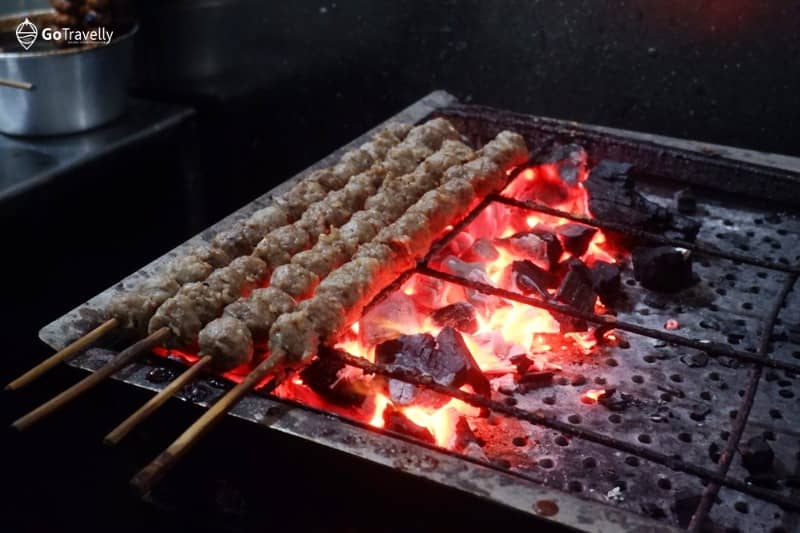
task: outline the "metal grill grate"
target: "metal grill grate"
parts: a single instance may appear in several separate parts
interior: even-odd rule
[[[484,439],[487,458],[481,459],[435,450],[402,436],[398,439],[333,416],[260,394],[247,397],[231,414],[320,444],[583,529],[670,529],[670,524],[684,524],[668,508],[686,489],[699,497],[689,509],[698,530],[707,514],[717,526],[748,531],[794,530],[800,525],[797,486],[790,483],[768,488],[753,483],[732,452],[745,438],[769,433],[779,463],[797,478],[798,452],[796,379],[800,374],[800,291],[793,290],[800,261],[800,222],[794,217],[776,218],[772,208],[754,207],[760,199],[794,202],[799,185],[797,173],[729,159],[676,141],[469,106],[452,106],[450,95],[435,93],[394,118],[414,122],[434,113],[450,119],[478,145],[506,127],[523,133],[533,147],[564,139],[582,144],[593,157],[633,162],[650,178],[641,182],[650,201],[667,203],[674,188],[668,180],[679,176],[684,182],[713,189],[714,195],[699,198],[707,209],[696,245],[594,221],[579,222],[634,235],[641,240],[690,248],[701,259],[693,265],[702,282],[680,301],[651,298],[623,271],[623,290],[635,307],[617,310],[617,317],[586,316],[558,302],[524,296],[452,276],[429,266],[434,255],[490,205],[576,219],[570,214],[496,195],[479,205],[471,215],[440,240],[423,261],[375,299],[379,301],[411,276],[428,276],[502,298],[583,318],[627,333],[626,346],[606,346],[596,358],[565,368],[552,387],[487,400],[456,390],[440,390],[466,401],[482,402],[494,412],[474,430]],[[122,285],[108,290],[42,330],[42,339],[59,348],[91,327],[110,294]],[[639,402],[629,411],[614,412],[580,403],[582,390],[608,386],[630,393]],[[165,385],[149,378],[153,369],[176,365],[160,357],[130,366],[115,377],[155,391]],[[225,390],[221,379],[205,378],[181,393],[181,399],[208,406]],[[76,358],[71,364],[93,371],[114,356],[112,342]],[[415,382],[426,381],[424,377],[399,374],[337,351],[330,355],[367,370]],[[203,240],[270,201],[267,194],[193,241]],[[680,360],[692,349],[710,354],[707,365],[692,369]],[[125,281],[126,287],[153,272],[164,257]],[[680,334],[662,330],[666,319],[680,317]],[[715,200],[720,190],[738,194],[733,200]],[[539,502],[558,502],[555,515]],[[657,517],[655,507],[667,513]]]
[[[747,424],[764,366],[800,375],[800,364],[772,358],[768,353],[777,317],[800,273],[796,267],[749,255],[729,252],[709,246],[699,245],[631,229],[625,226],[577,216],[542,205],[494,195],[478,205],[472,213],[440,239],[422,261],[376,298],[373,305],[393,292],[413,274],[432,277],[484,293],[530,305],[674,345],[702,350],[710,356],[727,358],[749,364],[740,368],[739,373],[746,374],[747,381],[743,396],[736,408],[731,410],[733,421],[716,469],[697,464],[696,457],[683,458],[661,452],[654,446],[622,440],[608,434],[586,429],[573,417],[571,421],[563,422],[542,414],[438,384],[420,375],[391,369],[333,349],[328,353],[364,370],[421,385],[479,407],[484,407],[513,418],[555,430],[566,435],[601,445],[699,478],[708,482],[692,522],[692,530],[700,531],[721,487],[726,487],[793,511],[800,511],[800,500],[773,490],[769,490],[727,475]],[[431,260],[494,201],[527,211],[542,213],[579,222],[603,229],[618,231],[642,240],[687,248],[707,258],[728,260],[740,265],[750,265],[783,274],[782,287],[763,306],[769,310],[757,326],[761,332],[756,351],[738,350],[725,343],[670,333],[607,315],[587,314],[552,299],[533,298],[454,275],[429,267]],[[652,437],[643,429],[637,440],[652,443]],[[630,466],[639,463],[629,457],[626,461]],[[678,381],[679,374],[672,374],[672,381]],[[730,377],[735,382],[739,375]]]

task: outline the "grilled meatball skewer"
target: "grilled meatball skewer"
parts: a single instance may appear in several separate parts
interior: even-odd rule
[[[379,193],[369,199],[367,203],[376,198],[385,198],[383,202],[371,202],[377,209],[385,206],[385,210],[366,209],[357,213],[337,232],[331,234],[331,239],[321,240],[309,250],[293,257],[292,262],[277,268],[272,275],[270,288],[254,292],[248,297],[241,298],[226,308],[223,316],[210,322],[199,334],[200,355],[212,355],[215,360],[225,362],[228,368],[252,360],[255,346],[266,341],[272,324],[278,316],[294,310],[292,297],[298,298],[311,293],[320,279],[341,264],[349,260],[359,245],[369,241],[382,229],[394,220],[393,213],[406,208],[425,192],[435,186],[446,169],[471,159],[474,155],[469,147],[458,141],[445,141],[440,150],[426,159],[413,172],[385,182],[380,191],[404,190],[405,194],[394,197],[388,206],[390,196]],[[266,291],[271,291],[269,297],[280,306],[267,307]],[[315,271],[307,270],[302,264],[309,264]],[[295,262],[301,255],[305,257]]]
[[[425,193],[438,185],[445,170],[451,167],[468,161],[474,157],[473,151],[462,142],[449,140],[444,142],[440,150],[429,157],[411,173],[384,182],[378,193],[367,199],[363,210],[354,214],[352,218],[336,232],[331,232],[327,239],[321,240],[312,248],[293,256],[289,264],[278,267],[272,274],[270,286],[281,288],[295,298],[311,294],[319,282],[333,270],[351,258],[358,246],[369,241],[384,227],[390,224]]]
[[[330,341],[352,317],[356,309],[363,309],[364,301],[372,297],[401,268],[406,268],[414,262],[410,241],[428,234],[428,247],[437,233],[444,229],[443,217],[431,210],[432,203],[424,197],[398,221],[381,231],[384,236],[373,244],[384,245],[386,249],[378,247],[349,262],[332,273],[324,282],[331,288],[330,296],[319,298],[322,285],[314,297],[301,303],[299,310],[280,316],[271,329],[270,338],[271,356],[263,360],[239,383],[210,408],[171,445],[133,478],[131,482],[141,493],[146,493],[189,448],[233,406],[272,371],[276,365],[287,358],[301,361],[316,352],[319,340]],[[502,187],[506,181],[505,168],[523,162],[527,155],[524,140],[518,135],[502,131],[498,137],[483,149],[479,159],[448,171],[451,181],[424,195],[431,199],[439,192],[439,200],[448,200],[448,212],[454,218],[460,218],[467,213],[474,200]],[[402,262],[399,266],[384,265],[377,259],[365,254],[372,253],[379,254],[378,249]],[[441,224],[423,233],[418,220]],[[355,300],[349,309],[343,304],[347,298]],[[471,190],[458,182],[465,181],[471,186]],[[314,311],[324,313],[319,317],[313,316]],[[336,313],[348,314],[345,319]],[[347,291],[357,294],[353,299]],[[344,292],[336,289],[337,284]]]
[[[252,249],[267,232],[297,218],[307,206],[323,197],[329,191],[342,187],[350,177],[362,171],[384,157],[389,150],[405,138],[410,129],[409,125],[392,123],[374,135],[372,140],[344,154],[339,162],[333,167],[315,171],[285,194],[275,198],[275,204],[257,211],[246,220],[240,222],[231,230],[217,234],[209,246],[196,248],[186,255],[173,260],[163,272],[149,279],[132,290],[115,295],[106,307],[108,319],[99,326],[44,361],[9,384],[6,388],[11,390],[23,387],[64,360],[74,355],[96,340],[118,327],[144,333],[154,312],[169,298],[176,294],[183,284],[202,281],[208,277],[214,270],[230,263],[237,255],[249,253]]]
[[[235,290],[225,291],[223,286],[218,286],[216,278],[229,269],[224,268],[212,274],[206,284],[189,284],[180,291],[177,297],[167,300],[150,322],[151,332],[167,327],[174,332],[177,327],[183,342],[196,337],[200,345],[199,360],[110,433],[105,439],[107,443],[116,443],[208,364],[218,371],[224,371],[251,362],[255,342],[266,342],[270,327],[276,317],[294,310],[295,300],[277,287],[255,290],[247,297],[227,305],[221,317],[210,322],[195,336],[199,325],[226,303],[228,295],[248,290],[250,282],[238,279],[242,274],[233,277],[230,282],[238,285]],[[362,207],[368,196],[384,183],[402,184],[407,182],[410,187],[424,182],[424,177],[411,173],[413,180],[398,175],[411,171],[423,157],[431,155],[421,168],[441,173],[453,157],[469,159],[472,154],[468,147],[451,139],[459,135],[446,120],[435,119],[411,130],[405,140],[390,150],[387,160],[364,173],[349,179],[346,185],[308,208],[296,223],[272,232],[258,244],[256,254],[263,257],[264,263],[251,262],[253,268],[270,270],[282,260],[288,260],[295,251],[307,245],[316,235],[348,220],[352,212]],[[454,144],[434,155],[429,154],[442,145],[443,141]]]
[[[252,288],[253,279],[270,270],[283,256],[307,245],[314,235],[327,230],[327,224],[337,224],[349,217],[351,211],[361,207],[366,199],[382,182],[408,170],[447,138],[457,137],[458,133],[444,120],[436,119],[411,130],[404,141],[390,149],[386,160],[369,171],[350,178],[341,190],[332,192],[322,200],[309,206],[296,223],[271,232],[257,247],[266,262],[261,262],[255,257],[236,260],[253,271],[227,273],[234,265],[214,271],[205,283],[190,283],[184,286],[175,297],[169,298],[152,318],[150,326],[151,333],[167,326],[172,333],[170,343],[183,344],[201,340],[209,353],[202,351],[200,360],[176,380],[179,384],[187,382],[204,366],[211,365],[218,371],[225,371],[249,362],[252,357],[252,338],[267,340],[268,329],[276,316],[294,309],[294,299],[274,288],[256,289],[248,299],[229,305],[221,318],[208,325],[203,335],[196,334],[203,324],[218,314],[231,298]],[[166,388],[107,436],[107,442],[116,442],[168,398],[178,385]],[[342,186],[342,177],[332,173],[327,175],[328,185]],[[283,203],[294,210],[297,204]],[[226,290],[226,283],[235,286]]]
[[[274,267],[290,260],[291,255],[315,243],[320,233],[349,219],[352,210],[359,207],[388,174],[413,170],[421,159],[439,147],[446,138],[458,137],[458,132],[444,119],[434,119],[412,129],[404,141],[390,150],[386,162],[377,164],[367,171],[352,177],[343,189],[329,193],[325,198],[311,205],[297,222],[274,230],[258,244],[253,256],[237,259],[230,266],[216,270],[204,283],[188,283],[161,305],[150,320],[147,330],[151,333],[165,326],[173,332],[169,344],[176,346],[191,346],[196,342],[201,329],[222,313],[224,307],[256,287]]]
[[[450,223],[463,217],[469,210],[474,201],[502,188],[506,180],[505,170],[527,159],[527,149],[521,136],[508,132],[502,132],[481,150],[479,158],[463,165],[449,169],[445,174],[448,179],[443,185],[427,193],[394,223],[380,231],[373,241],[361,247],[352,260],[330,274],[320,285],[312,298],[300,303],[296,311],[278,317],[270,331],[269,347],[273,357],[303,360],[315,354],[320,343],[333,341],[344,328],[356,320],[365,305],[382,289],[424,255],[438,234]]]
[[[174,259],[166,268],[164,272],[147,280],[132,290],[115,295],[107,307],[108,314],[124,328],[143,333],[147,330],[148,322],[159,307],[185,284],[204,281],[215,269],[226,266],[236,257],[250,253],[264,235],[297,219],[308,206],[324,197],[330,191],[343,187],[347,180],[382,158],[405,137],[410,127],[402,124],[391,124],[376,134],[371,141],[346,153],[334,167],[317,170],[284,194],[274,198],[274,204],[257,211],[247,219],[236,224],[233,229],[219,233],[208,246],[197,247],[186,255]]]

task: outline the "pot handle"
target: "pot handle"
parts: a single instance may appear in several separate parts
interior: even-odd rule
[[[4,86],[18,89],[27,90],[32,90],[35,86],[31,83],[27,82],[17,81],[0,78],[0,86]]]

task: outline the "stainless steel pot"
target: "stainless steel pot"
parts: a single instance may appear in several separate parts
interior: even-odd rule
[[[115,35],[110,44],[26,51],[16,44],[4,46],[0,54],[0,131],[14,135],[40,136],[72,133],[93,128],[117,118],[124,111],[131,65],[133,38],[138,28],[134,25],[121,35]],[[13,36],[17,25],[27,17],[34,23],[49,11],[37,11],[0,18],[0,32]]]

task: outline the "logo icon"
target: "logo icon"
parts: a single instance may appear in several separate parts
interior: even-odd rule
[[[16,37],[21,46],[26,50],[30,49],[38,37],[38,27],[26,17],[24,21],[17,26],[16,31]]]

